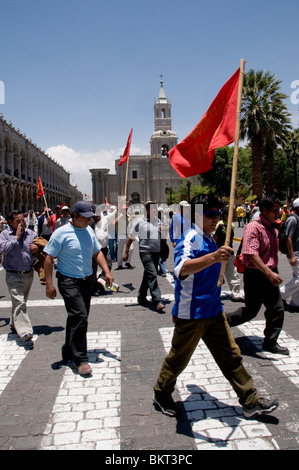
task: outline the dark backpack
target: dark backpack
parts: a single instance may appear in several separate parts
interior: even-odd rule
[[[280,227],[279,230],[278,235],[279,249],[282,254],[287,254],[288,252],[287,244],[286,242],[287,238],[286,231],[286,223],[284,222],[282,222]]]
[[[286,234],[286,223],[289,218],[292,217],[297,216],[294,214],[289,214],[291,215],[287,218],[285,222],[282,222],[278,233],[279,249],[282,254],[288,254],[287,241],[288,236]]]

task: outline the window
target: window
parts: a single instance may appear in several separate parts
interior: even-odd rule
[[[132,173],[132,179],[138,179],[138,175],[137,170],[133,170]]]

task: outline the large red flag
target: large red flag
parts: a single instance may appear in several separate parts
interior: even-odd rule
[[[171,164],[181,177],[187,177],[192,176],[206,172],[211,169],[215,150],[216,148],[228,145],[235,140],[235,134],[237,107],[238,89],[240,70],[239,68],[231,78],[227,81],[218,94],[201,120],[188,136],[168,152]]]
[[[40,176],[39,177],[37,185],[37,199],[43,195],[44,195],[44,191]]]
[[[131,129],[130,135],[129,135],[126,147],[123,155],[119,163],[119,167],[120,166],[125,162],[126,162],[129,156],[130,152],[131,142],[133,129]]]

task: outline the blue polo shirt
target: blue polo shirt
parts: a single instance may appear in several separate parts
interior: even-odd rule
[[[221,263],[216,263],[199,272],[192,275],[181,277],[180,272],[184,263],[188,260],[196,259],[213,252],[217,251],[217,246],[212,237],[207,237],[198,226],[194,226],[183,234],[181,239],[176,246],[174,255],[175,267],[174,271],[175,285],[175,303],[172,310],[172,316],[184,319],[201,319],[210,318],[218,315],[223,309],[220,298],[221,287],[217,287],[221,267]]]
[[[75,228],[70,222],[54,231],[49,242],[43,251],[55,258],[57,257],[57,271],[66,276],[77,278],[83,278],[92,274],[92,258],[94,254],[101,250],[101,246],[96,237],[91,227],[83,228]]]

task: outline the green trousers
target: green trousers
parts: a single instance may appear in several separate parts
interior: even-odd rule
[[[186,320],[177,318],[172,318],[175,326],[172,341],[171,349],[165,359],[156,383],[153,389],[167,393],[173,393],[177,378],[182,371],[186,368],[201,338],[202,338],[223,374],[230,383],[239,398],[239,402],[242,406],[249,407],[253,405],[258,399],[257,392],[254,386],[253,379],[244,366],[242,357],[238,346],[235,341],[223,311],[218,316],[207,319]]]

